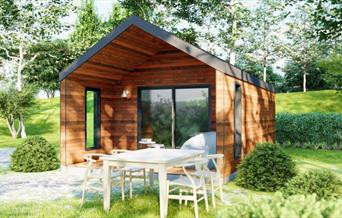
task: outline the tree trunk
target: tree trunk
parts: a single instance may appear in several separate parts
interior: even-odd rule
[[[21,114],[19,116],[19,125],[21,130],[20,132],[21,138],[25,138],[27,137],[25,125],[24,120],[24,116],[25,115]]]
[[[7,125],[11,134],[12,138],[15,139],[17,138],[17,131],[14,124],[14,120],[10,118],[7,118],[6,121],[7,121]]]
[[[55,96],[55,91],[51,91],[51,98],[54,98]]]
[[[235,65],[236,61],[236,57],[235,44],[235,39],[232,43],[232,48],[231,48],[229,60],[230,64]],[[234,15],[233,17],[232,32],[233,37],[235,36],[237,29],[237,22],[234,18]]]
[[[304,70],[303,75],[303,92],[306,92],[306,82],[307,68],[307,64],[304,64],[304,68],[303,72]]]
[[[267,77],[266,79],[267,76],[267,72],[266,74],[267,68],[266,64],[264,64],[263,69],[263,81],[267,82],[266,81]]]

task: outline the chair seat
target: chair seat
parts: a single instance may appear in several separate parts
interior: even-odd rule
[[[193,187],[191,182],[189,178],[184,176],[180,176],[180,177],[173,179],[169,180],[169,184],[172,185],[176,185],[185,186],[191,188]],[[193,178],[195,185],[196,188],[199,188],[203,186],[204,182],[196,178]]]
[[[144,170],[144,168],[136,167],[124,167],[122,168],[119,169],[125,171],[138,172]]]

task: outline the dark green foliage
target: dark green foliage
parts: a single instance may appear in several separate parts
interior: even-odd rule
[[[37,44],[31,47],[31,52],[39,54],[34,61],[29,64],[24,70],[25,80],[28,84],[32,84],[38,87],[46,92],[49,96],[54,97],[54,93],[59,87],[59,73],[72,62],[73,55],[66,40],[56,40],[54,41],[44,41]]]
[[[250,189],[254,190],[263,191],[275,191],[280,189],[290,179],[295,176],[295,164],[289,155],[288,156],[278,144],[266,143],[257,144],[254,150],[242,160],[238,168],[238,175],[236,181],[237,185]]]
[[[33,136],[26,139],[21,143],[17,147],[17,148],[11,156],[11,160],[10,169],[17,172],[41,172],[50,170],[54,170],[59,168],[59,161],[57,157],[57,152],[53,146],[49,143],[42,137],[38,136]]]
[[[284,91],[290,92],[301,91],[302,91],[303,81],[303,67],[301,63],[297,63],[293,61],[288,61],[290,62],[287,62],[284,68],[285,75],[284,76]],[[324,79],[324,70],[318,67],[317,62],[312,62],[314,63],[309,63],[307,69],[307,81],[306,88],[309,90],[320,90],[328,88],[330,88],[329,84],[326,83]]]
[[[276,118],[276,141],[281,144],[285,146],[290,146],[306,148],[325,149],[340,149],[342,140],[342,115],[338,113],[319,113],[315,112],[313,113],[303,113],[299,114],[281,113],[277,113]]]
[[[281,193],[277,193],[273,198],[266,198],[259,200],[249,201],[243,204],[235,205],[231,207],[226,207],[218,212],[217,218],[235,218],[237,217],[242,218],[273,218],[312,217],[340,217],[342,213],[342,199],[336,200],[318,200],[315,195],[303,196],[305,195],[299,195],[291,196],[288,198],[283,197]]]
[[[257,77],[258,79],[262,80],[263,78],[263,65],[252,59],[241,53],[237,61],[237,67],[241,68],[243,71]],[[277,93],[286,91],[285,89],[284,91],[282,86],[284,78],[280,75],[274,72],[272,67],[268,66],[266,71],[267,75],[266,79],[268,83],[272,84],[275,86],[276,90]]]
[[[342,183],[340,179],[336,175],[329,171],[325,170],[315,170],[302,174],[300,174],[291,179],[280,191],[286,196],[301,194],[307,195],[310,194],[316,194],[317,199],[328,199],[337,197],[341,196],[341,189]]]

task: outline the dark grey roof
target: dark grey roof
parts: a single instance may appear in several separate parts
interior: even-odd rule
[[[219,58],[197,47],[186,42],[172,34],[150,23],[143,20],[136,16],[130,16],[126,21],[122,22],[119,26],[93,46],[89,49],[59,74],[59,80],[61,81],[65,78],[99,51],[117,37],[129,27],[133,25],[171,45],[195,58],[220,71],[226,74],[231,76],[242,80],[273,92],[276,92],[272,85],[260,80],[256,77],[242,71],[238,68]]]

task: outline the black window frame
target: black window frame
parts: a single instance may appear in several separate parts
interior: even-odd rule
[[[85,135],[85,145],[84,143],[85,150],[87,150],[100,149],[101,147],[101,90],[100,88],[86,87],[85,90],[85,94],[84,98],[85,102],[84,105],[85,111],[84,115],[85,119],[85,127],[84,131]],[[87,143],[87,92],[89,91],[93,91],[94,93],[94,137],[93,146],[88,148]]]
[[[176,94],[176,89],[184,89],[203,88],[207,88],[208,90],[208,107],[209,105],[208,114],[208,126],[209,132],[211,129],[211,85],[209,84],[201,84],[199,85],[181,85],[161,86],[143,86],[137,87],[138,91],[137,106],[138,104],[138,121],[137,128],[138,134],[137,141],[138,149],[141,149],[141,147],[139,143],[138,143],[141,139],[141,128],[142,118],[141,91],[144,90],[156,90],[161,89],[159,90],[166,89],[171,89],[172,95],[172,106],[174,111],[176,111],[176,99],[175,92]],[[174,133],[176,139],[176,130]],[[176,126],[176,119],[175,120],[175,128]],[[175,148],[177,149],[177,145]],[[176,113],[175,116],[176,117]]]

